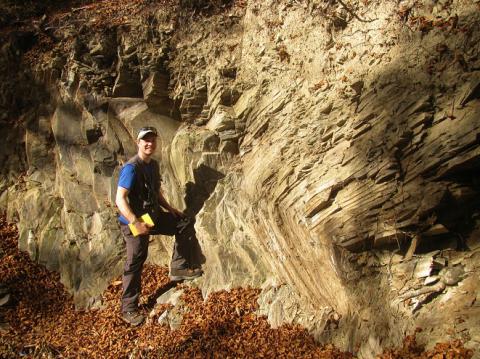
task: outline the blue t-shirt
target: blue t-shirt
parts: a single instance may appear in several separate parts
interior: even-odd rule
[[[135,164],[126,163],[122,168],[119,175],[118,186],[129,190],[131,189],[134,183],[135,179]],[[146,164],[144,168],[150,175],[153,170],[153,166],[151,161],[150,163]],[[119,217],[119,221],[123,224],[128,224],[129,222],[124,216],[120,214]]]
[[[126,189],[129,190],[132,188],[135,178],[135,166],[132,164],[126,164],[121,170],[119,175],[118,186]],[[121,213],[119,216],[119,221],[123,224],[128,224],[129,222]]]

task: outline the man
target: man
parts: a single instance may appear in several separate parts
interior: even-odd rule
[[[116,204],[121,214],[119,218],[121,229],[125,239],[127,256],[122,281],[123,286],[122,303],[122,319],[134,326],[140,325],[145,318],[138,310],[138,304],[141,291],[141,278],[142,268],[148,253],[149,235],[152,230],[151,226],[138,219],[146,213],[151,213],[155,224],[155,234],[175,235],[175,241],[170,270],[170,277],[173,281],[188,280],[198,277],[202,274],[201,268],[193,266],[190,238],[182,233],[189,233],[185,230],[185,226],[193,226],[188,220],[184,213],[173,207],[166,201],[160,189],[161,181],[158,162],[151,158],[157,148],[157,130],[153,127],[143,127],[138,131],[137,139],[138,153],[127,162],[121,170],[119,178],[116,196]],[[129,224],[134,226],[138,233],[135,237],[129,228]],[[160,207],[165,208],[168,212],[161,211]]]

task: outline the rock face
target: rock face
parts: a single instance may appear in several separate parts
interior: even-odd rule
[[[56,55],[57,60],[43,66],[35,74],[56,73],[59,77],[47,84],[52,97],[47,108],[29,115],[24,128],[24,161],[9,162],[13,152],[3,154],[3,168],[25,168],[22,185],[2,180],[2,204],[19,223],[21,247],[42,263],[62,273],[62,281],[71,289],[79,307],[91,306],[111,278],[121,273],[122,239],[115,220],[114,197],[119,166],[135,152],[134,133],[143,125],[158,127],[162,145],[155,157],[161,161],[164,191],[171,202],[195,217],[197,234],[205,259],[201,288],[205,296],[215,290],[247,285],[262,286],[261,310],[276,326],[286,321],[304,325],[320,340],[332,340],[345,349],[356,350],[362,342],[385,346],[398,344],[405,333],[419,325],[435,329],[425,342],[448,338],[447,326],[455,327],[460,319],[474,326],[466,317],[478,310],[478,266],[472,258],[478,256],[480,141],[480,41],[478,4],[467,5],[460,1],[418,2],[355,2],[349,7],[342,2],[313,1],[306,4],[270,1],[245,5],[237,4],[218,14],[187,19],[161,8],[151,14],[148,21],[138,20],[129,28],[115,27],[104,33],[80,34],[70,52]],[[173,239],[161,236],[152,242],[149,259],[160,264],[168,263]],[[464,338],[471,347],[480,341],[479,332],[469,328]],[[461,306],[461,315],[449,317],[441,308],[453,308],[452,301]],[[440,329],[428,315],[433,312],[446,325]],[[62,28],[57,37],[68,43],[67,29]],[[464,260],[470,270],[456,268]],[[17,147],[23,143],[7,137]]]

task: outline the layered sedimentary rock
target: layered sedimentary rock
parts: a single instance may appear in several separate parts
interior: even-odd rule
[[[55,60],[36,70],[40,83],[48,73],[57,75],[46,85],[51,94],[50,105],[30,114],[24,126],[26,172],[22,186],[5,181],[2,202],[13,218],[19,218],[21,246],[39,261],[62,273],[62,280],[71,289],[79,306],[91,306],[112,277],[121,273],[122,240],[115,220],[114,197],[119,165],[135,152],[134,135],[140,126],[151,125],[158,127],[162,145],[155,157],[162,162],[163,187],[170,201],[196,219],[197,237],[205,257],[204,276],[199,282],[205,296],[215,290],[247,285],[262,286],[261,310],[276,326],[285,321],[303,324],[321,340],[332,340],[352,351],[361,343],[398,344],[405,332],[419,326],[437,328],[426,342],[446,337],[447,330],[428,318],[430,311],[446,320],[439,306],[461,307],[461,314],[445,322],[452,327],[461,316],[478,317],[478,267],[475,263],[478,247],[480,136],[480,42],[478,5],[452,1],[409,3],[330,2],[316,1],[302,3],[276,2],[237,4],[218,14],[187,19],[161,8],[128,27],[114,27],[107,32],[80,34],[69,52],[54,55]],[[149,260],[167,265],[173,239],[161,236],[152,242]],[[59,28],[57,37],[68,43],[73,28]],[[480,340],[478,332],[471,330],[467,341],[471,347]]]

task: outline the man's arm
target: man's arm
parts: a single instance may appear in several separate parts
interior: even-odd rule
[[[163,194],[160,188],[158,195],[159,204],[164,208],[174,215],[176,217],[180,217],[182,218],[186,216],[184,213],[173,207],[168,203],[163,195]]]
[[[137,217],[135,215],[131,209],[128,202],[127,198],[129,192],[130,191],[118,185],[117,189],[115,202],[119,210],[123,216],[127,219],[129,223],[134,224],[138,231],[140,235],[148,234],[149,227],[146,223],[138,221]]]

